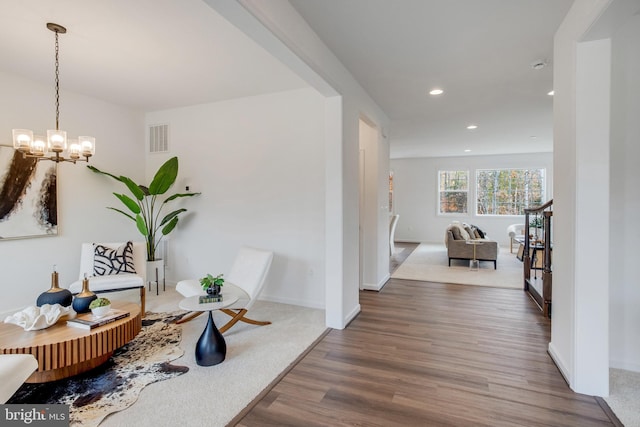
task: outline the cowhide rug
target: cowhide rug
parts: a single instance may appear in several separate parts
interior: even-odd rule
[[[136,401],[141,390],[148,384],[169,379],[187,372],[189,367],[171,365],[169,362],[183,355],[183,351],[179,346],[182,332],[181,326],[173,323],[187,312],[180,311],[169,313],[147,313],[142,323],[142,329],[135,339],[115,352],[113,356],[103,365],[85,373],[69,378],[53,382],[40,384],[24,384],[7,403],[16,404],[68,404],[70,408],[70,424],[76,426],[97,426],[107,415],[127,408]]]

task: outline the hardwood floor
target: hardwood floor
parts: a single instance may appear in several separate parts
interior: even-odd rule
[[[570,390],[546,351],[550,335],[550,323],[523,291],[392,279],[380,292],[363,291],[360,295],[362,311],[345,330],[332,330],[285,375],[236,425],[243,426],[569,426],[614,426],[594,397],[577,394]]]

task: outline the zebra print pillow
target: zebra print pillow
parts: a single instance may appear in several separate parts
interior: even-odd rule
[[[94,244],[94,276],[114,275],[124,273],[136,273],[135,267],[133,261],[133,249],[132,242],[130,241],[117,248],[111,248],[98,244]]]

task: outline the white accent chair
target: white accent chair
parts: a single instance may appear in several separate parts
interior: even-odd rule
[[[20,387],[38,368],[38,363],[35,357],[30,354],[2,354],[0,357],[0,403],[6,403]]]
[[[257,300],[264,286],[273,258],[273,252],[247,247],[242,247],[237,254],[230,272],[225,277],[225,281],[222,287],[222,295],[233,295],[239,298],[237,302],[221,311],[230,316],[231,320],[219,329],[222,334],[239,321],[255,325],[269,325],[271,321],[257,321],[244,316]],[[200,295],[207,295],[197,279],[179,281],[176,286],[176,290],[185,297]],[[195,312],[175,323],[184,323],[203,313]]]
[[[516,238],[523,238],[524,236],[525,225],[523,224],[512,224],[507,228],[508,236],[509,234],[510,246],[510,253],[513,253],[513,244]]]
[[[96,294],[115,292],[134,289],[140,289],[141,312],[143,316],[145,312],[146,272],[146,244],[143,242],[133,242],[133,262],[136,274],[129,273],[100,276],[94,276],[94,243],[82,243],[79,279],[70,285],[69,289],[74,295],[82,291],[82,281],[86,274],[89,281],[89,289]],[[127,242],[121,242],[119,243],[96,243],[106,247],[116,249]]]

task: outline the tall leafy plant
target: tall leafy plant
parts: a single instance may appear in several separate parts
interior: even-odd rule
[[[176,180],[178,172],[178,157],[173,157],[166,162],[158,169],[149,187],[135,183],[131,178],[123,176],[116,176],[110,173],[102,171],[91,165],[86,166],[91,170],[96,173],[108,176],[124,184],[130,192],[132,197],[125,194],[113,193],[124,205],[129,210],[127,211],[113,207],[108,208],[120,213],[134,221],[139,232],[145,237],[147,250],[147,261],[155,261],[158,246],[163,237],[174,230],[178,222],[180,214],[188,210],[184,208],[180,208],[163,215],[163,210],[168,203],[178,198],[195,196],[201,193],[175,193],[160,202],[159,197],[163,195],[172,187]]]

